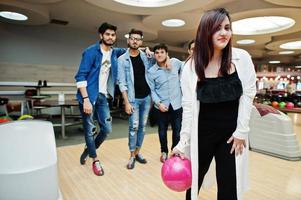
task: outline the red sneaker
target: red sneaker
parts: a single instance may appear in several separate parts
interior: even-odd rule
[[[99,160],[97,160],[93,162],[92,167],[93,171],[95,175],[100,176],[104,175],[104,171],[101,165]]]

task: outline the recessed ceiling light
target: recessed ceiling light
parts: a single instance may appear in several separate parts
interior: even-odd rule
[[[279,61],[269,61],[270,64],[279,64],[281,62]]]
[[[280,51],[279,54],[284,55],[288,54],[292,54],[296,51]]]
[[[249,39],[245,39],[243,40],[239,40],[235,43],[240,44],[251,44],[255,43],[255,40]]]
[[[131,6],[142,7],[162,7],[171,5],[176,4],[185,0],[113,0],[119,3]]]
[[[162,21],[162,25],[168,27],[180,27],[185,25],[185,21],[184,21],[180,19],[170,19]]]
[[[24,21],[28,19],[28,17],[20,13],[7,11],[0,11],[0,16],[7,19],[20,21]]]
[[[248,18],[236,21],[232,23],[232,25],[233,33],[239,35],[257,35],[262,34],[271,33],[284,30],[285,29],[287,29],[291,27],[295,24],[295,20],[292,19],[287,17],[273,16],[266,16],[262,17],[256,17]]]
[[[301,41],[294,41],[296,42],[291,42],[285,43],[280,45],[280,48],[285,49],[301,49]]]

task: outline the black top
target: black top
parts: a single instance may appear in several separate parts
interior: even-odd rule
[[[138,56],[134,57],[130,56],[131,61],[132,63],[134,74],[134,84],[135,94],[135,98],[144,98],[150,94],[150,89],[146,81],[145,76],[145,66],[139,54]]]
[[[238,99],[242,94],[242,85],[240,80],[236,71],[235,72],[227,76],[223,77],[211,78],[207,78],[206,77],[204,81],[199,81],[197,84],[197,98],[200,102],[205,103],[216,103],[230,101]]]
[[[240,97],[242,94],[242,85],[237,73],[235,72],[231,74],[224,77],[210,78],[205,78],[205,80],[201,82],[198,82],[197,89],[197,97],[200,102],[199,119],[199,134],[212,134],[212,132],[223,133],[227,133],[229,138],[235,130],[237,125],[238,110]]]

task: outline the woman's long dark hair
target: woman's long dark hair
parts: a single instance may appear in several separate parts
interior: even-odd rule
[[[214,52],[213,40],[212,38],[214,33],[218,30],[220,25],[227,16],[230,22],[230,28],[231,26],[231,20],[228,12],[223,8],[219,8],[211,10],[205,12],[201,19],[200,23],[198,27],[195,41],[195,45],[193,54],[193,58],[195,63],[195,70],[198,77],[200,81],[205,80],[205,69],[209,63],[213,56]],[[221,66],[219,71],[219,75],[226,76],[231,68],[232,50],[231,37],[226,47],[222,51],[222,55]]]

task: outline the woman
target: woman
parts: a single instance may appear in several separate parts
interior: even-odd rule
[[[228,12],[222,8],[207,11],[203,16],[197,31],[193,56],[185,65],[182,73],[181,86],[183,94],[182,102],[183,110],[183,117],[180,142],[173,150],[173,154],[189,155],[192,163],[192,187],[186,193],[186,199],[197,199],[198,192],[201,186],[208,185],[212,178],[208,171],[214,156],[216,168],[216,177],[218,188],[218,200],[233,200],[242,199],[242,192],[246,190],[247,185],[247,140],[249,128],[249,122],[253,99],[256,93],[256,76],[253,63],[249,54],[245,51],[240,49],[232,48],[231,41],[232,34],[230,17]]]

